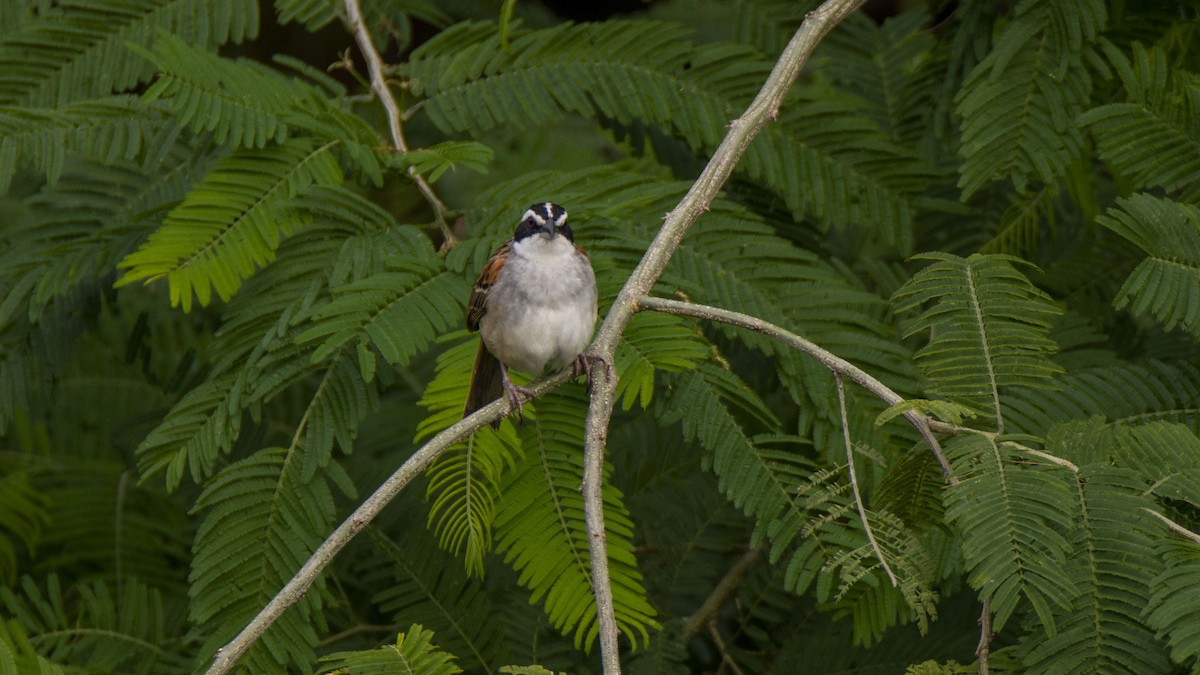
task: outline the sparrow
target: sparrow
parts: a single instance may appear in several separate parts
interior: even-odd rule
[[[531,390],[511,382],[509,368],[539,376],[548,366],[556,370],[573,363],[575,374],[588,373],[593,359],[583,353],[591,341],[597,317],[597,289],[593,270],[583,249],[575,245],[566,210],[549,202],[531,205],[523,215],[511,239],[499,247],[487,261],[473,287],[466,314],[467,328],[481,334],[463,417],[494,401],[503,391],[523,421],[523,397],[532,398]],[[491,425],[499,428],[499,419]]]

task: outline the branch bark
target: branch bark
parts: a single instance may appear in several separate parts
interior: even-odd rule
[[[783,99],[819,41],[839,23],[860,7],[865,0],[828,0],[807,16],[782,53],[760,91],[743,114],[731,122],[729,131],[698,178],[675,208],[667,214],[664,224],[612,305],[589,352],[608,364],[612,364],[616,345],[636,309],[638,299],[646,294],[661,275],[691,225],[708,208],[757,134],[776,117]],[[615,402],[616,374],[607,368],[594,369],[586,424],[584,480],[581,489],[584,498],[603,668],[605,675],[620,674],[618,638],[609,577],[602,502],[602,472],[607,430]]]
[[[977,646],[976,653],[978,660],[979,675],[989,675],[990,671],[989,665],[990,645],[993,636],[992,629],[990,607],[990,597],[984,597],[982,605],[982,611],[979,621],[980,627],[980,640]]]

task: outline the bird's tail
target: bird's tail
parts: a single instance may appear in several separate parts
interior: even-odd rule
[[[501,364],[497,358],[488,350],[481,338],[478,348],[474,365],[471,383],[464,410],[464,418],[472,413],[499,398],[503,391]],[[492,423],[493,428],[498,428],[501,420],[497,420]]]

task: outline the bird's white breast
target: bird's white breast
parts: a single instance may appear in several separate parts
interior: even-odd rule
[[[514,243],[505,266],[491,291],[487,312],[481,321],[480,330],[489,350],[501,361],[511,368],[539,375],[547,367],[560,368],[569,363],[589,345],[594,330],[597,301],[594,275],[587,261],[564,236],[547,237],[534,235]]]

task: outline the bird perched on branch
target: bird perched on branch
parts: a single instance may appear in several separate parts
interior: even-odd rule
[[[523,421],[523,398],[531,398],[533,392],[512,382],[507,371],[511,368],[537,376],[548,366],[556,370],[573,362],[576,374],[590,371],[594,358],[583,353],[592,337],[597,316],[597,290],[593,270],[583,249],[575,245],[566,210],[553,203],[541,203],[530,206],[516,228],[513,237],[495,251],[484,266],[474,286],[467,309],[467,328],[481,334],[464,413],[464,417],[495,400],[503,391]]]

